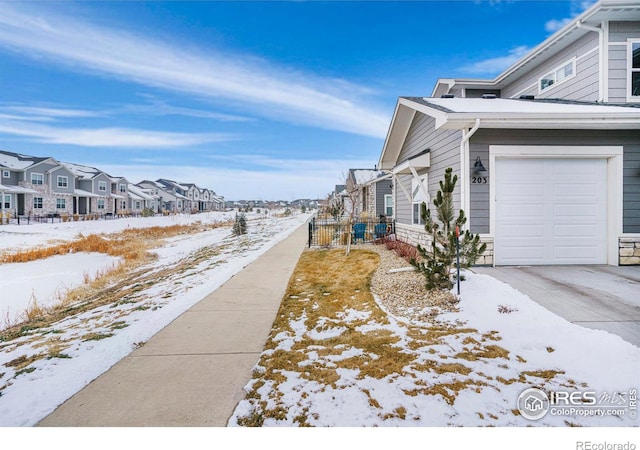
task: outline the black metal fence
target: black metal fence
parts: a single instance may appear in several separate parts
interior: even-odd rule
[[[384,221],[376,220],[358,220],[350,221],[348,218],[344,219],[321,219],[313,218],[309,223],[309,229],[308,246],[328,247],[335,246],[344,246],[351,242],[352,244],[373,242],[395,233],[395,221],[389,220]]]

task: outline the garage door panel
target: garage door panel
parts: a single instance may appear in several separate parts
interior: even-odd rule
[[[535,220],[544,216],[545,205],[537,204],[514,204],[510,205],[506,205],[506,209],[505,213],[503,217],[506,219],[513,218],[531,219]]]
[[[597,207],[596,209],[593,204],[571,204],[567,203],[569,204],[554,205],[553,211],[554,217],[589,218],[592,222],[598,215]]]
[[[506,239],[514,239],[518,241],[524,238],[537,238],[544,234],[545,228],[543,224],[537,225],[531,225],[519,226],[515,225],[508,227],[508,225],[500,236]]]
[[[544,249],[541,247],[523,247],[517,251],[511,249],[505,250],[504,256],[505,260],[516,260],[524,258],[531,262],[527,264],[534,264],[537,262],[542,264],[544,260]]]
[[[515,265],[548,264],[606,264],[606,204],[607,192],[605,159],[508,159],[496,158],[496,219],[495,256],[496,264]]]
[[[555,258],[563,262],[560,263],[571,263],[582,264],[584,260],[589,260],[598,256],[598,250],[594,247],[585,247],[581,245],[579,246],[562,246],[556,247],[554,254]]]
[[[585,225],[568,224],[564,225],[555,225],[553,229],[553,236],[557,239],[567,239],[580,238],[581,245],[586,245],[584,238],[590,238],[594,236],[598,231],[597,227],[592,225]]]

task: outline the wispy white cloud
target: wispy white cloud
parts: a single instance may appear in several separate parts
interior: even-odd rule
[[[145,104],[132,104],[126,105],[119,109],[116,109],[115,112],[123,112],[156,116],[183,116],[204,119],[209,119],[224,122],[245,122],[255,120],[250,117],[207,110],[185,107],[171,105],[166,102],[149,95],[143,95],[149,102]],[[114,111],[110,111],[111,115]]]
[[[47,118],[51,119],[58,118],[71,118],[96,117],[101,114],[95,111],[75,109],[52,107],[17,105],[4,105],[0,104],[0,111],[6,111],[10,113],[19,113],[26,121],[30,118],[35,118],[42,120]]]
[[[0,23],[0,46],[34,57],[43,57],[56,63],[66,64],[74,70],[82,69],[149,86],[187,93],[198,98],[209,98],[231,102],[236,109],[250,109],[252,113],[275,119],[368,136],[385,137],[389,119],[387,114],[364,105],[368,89],[342,80],[329,79],[275,65],[265,60],[248,55],[226,54],[209,49],[196,49],[176,46],[120,29],[109,28],[29,5],[5,2],[1,4]]]
[[[545,26],[545,30],[550,33],[553,33],[561,29],[573,20],[577,16],[596,3],[596,0],[573,0],[570,4],[570,17],[559,19],[553,19],[546,22]]]
[[[90,147],[155,149],[166,148],[177,148],[233,140],[233,135],[221,133],[181,133],[125,128],[66,128],[16,120],[5,120],[0,122],[0,133],[26,137],[38,142],[53,144],[63,144]]]
[[[466,73],[475,74],[497,75],[507,69],[525,55],[531,49],[525,46],[519,46],[509,51],[509,52],[506,56],[491,58],[473,63],[462,67],[460,70]]]

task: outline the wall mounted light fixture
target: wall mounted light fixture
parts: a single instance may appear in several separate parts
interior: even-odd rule
[[[477,173],[486,173],[487,171],[488,170],[484,167],[480,158],[480,156],[479,155],[476,159],[474,166],[474,172]]]

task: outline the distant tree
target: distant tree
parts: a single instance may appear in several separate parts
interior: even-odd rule
[[[439,183],[440,188],[433,202],[437,217],[437,223],[431,216],[431,212],[423,201],[421,205],[421,216],[426,231],[432,238],[431,248],[427,249],[418,244],[417,248],[422,260],[412,259],[411,264],[425,276],[427,289],[432,290],[442,289],[447,290],[453,288],[453,275],[452,271],[456,258],[456,227],[462,230],[467,220],[463,210],[459,211],[458,216],[454,222],[453,193],[457,180],[457,176],[452,174],[452,168],[446,168],[444,178]],[[479,235],[472,235],[468,229],[460,233],[459,243],[461,260],[460,267],[467,268],[473,265],[486,249],[486,243],[481,244]]]
[[[236,214],[235,219],[234,225],[232,230],[234,235],[238,236],[247,233],[247,222],[244,213],[239,213],[241,214]]]

